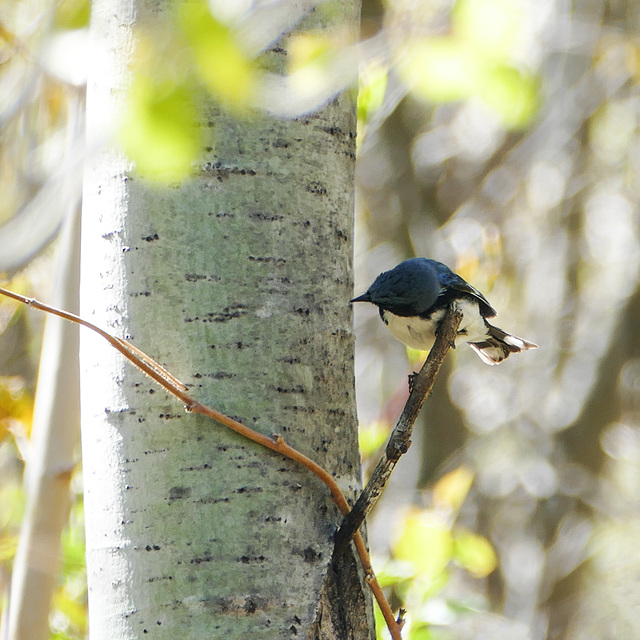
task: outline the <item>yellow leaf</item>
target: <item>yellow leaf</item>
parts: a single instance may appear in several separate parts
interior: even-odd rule
[[[365,68],[360,74],[360,85],[357,106],[358,119],[364,122],[368,122],[372,116],[382,105],[386,89],[387,81],[387,69],[376,63],[372,63]]]
[[[456,469],[444,475],[436,484],[433,491],[434,502],[436,507],[449,509],[456,512],[460,509],[472,485],[474,477],[473,472],[467,467],[461,466]]]
[[[18,431],[28,437],[30,435],[33,413],[33,398],[26,387],[23,379],[17,375],[10,377],[0,377],[0,443],[12,432]]]
[[[366,457],[370,455],[383,445],[389,435],[390,429],[390,425],[379,421],[375,421],[369,424],[361,426],[359,430],[359,445],[362,456]]]
[[[199,147],[199,133],[195,108],[192,103],[192,95],[188,87],[170,81],[139,74],[135,77],[130,90],[127,115],[121,130],[122,144],[129,157],[135,162],[137,170],[147,178],[164,182],[179,181],[187,175],[192,164],[197,158]]]
[[[499,114],[505,126],[511,129],[521,128],[529,123],[538,108],[538,83],[534,77],[527,75],[512,67],[504,65],[496,67],[486,74],[481,93],[482,98],[486,104]]]
[[[455,536],[453,553],[455,561],[477,577],[484,577],[490,574],[497,566],[497,557],[493,548],[487,539],[481,536],[468,531],[458,531]]]
[[[484,72],[484,61],[470,45],[464,41],[453,37],[427,38],[411,43],[406,50],[406,55],[399,67],[401,76],[412,91],[425,99],[437,102],[448,102],[466,98],[476,93],[480,89]]]
[[[207,3],[201,0],[193,2],[184,2],[179,5],[179,19],[181,28],[193,54],[199,75],[211,92],[221,101],[231,108],[243,109],[251,105],[256,85],[256,71],[254,62],[240,47],[233,33],[229,27],[215,19],[209,10]]]
[[[399,523],[397,534],[393,540],[392,547],[393,554],[396,559],[410,562],[414,567],[417,573],[433,581],[443,573],[452,558],[453,548],[453,538],[449,527],[445,521],[433,512],[415,509],[407,513]]]
[[[454,30],[456,34],[471,44],[477,51],[481,55],[504,61],[508,60],[518,42],[524,17],[521,8],[516,0],[457,0],[454,12]]]
[[[89,25],[91,6],[90,0],[63,0],[56,3],[54,26],[59,29],[66,30],[78,29],[86,27]]]
[[[0,538],[0,562],[6,563],[5,562],[13,560],[17,549],[18,541],[18,536],[13,536],[7,535]]]

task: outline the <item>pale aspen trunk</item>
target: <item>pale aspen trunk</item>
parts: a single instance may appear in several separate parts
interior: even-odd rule
[[[62,532],[67,523],[71,499],[70,483],[73,471],[78,463],[80,428],[78,346],[78,327],[54,316],[47,316],[39,370],[33,426],[25,469],[26,511],[13,568],[7,636],[10,640],[46,640],[50,637],[49,620],[52,597],[58,581]],[[59,243],[51,303],[76,313],[78,308],[80,223],[78,206],[77,212],[68,214]]]
[[[286,122],[256,115],[235,119],[210,105],[201,125],[206,132],[202,159],[191,178],[180,185],[154,187],[137,178],[117,148],[105,147],[89,168],[85,184],[81,305],[83,316],[134,342],[185,382],[195,396],[266,434],[278,434],[330,470],[350,497],[360,485],[353,379],[353,337],[351,323],[355,104],[345,93],[314,114]],[[323,485],[304,469],[200,417],[185,414],[182,407],[93,336],[83,335],[81,345],[84,456],[91,639],[98,640],[132,638],[372,638],[368,593],[350,562],[337,578],[329,567],[334,531],[341,518]],[[91,141],[112,124],[123,102],[131,53],[131,31],[137,17],[158,9],[158,3],[102,0],[93,3],[94,38],[107,42],[105,63],[90,78],[88,90],[88,133]]]

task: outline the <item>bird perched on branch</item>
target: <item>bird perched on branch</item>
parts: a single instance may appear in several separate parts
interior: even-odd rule
[[[414,258],[402,262],[394,268],[379,275],[374,282],[364,294],[355,298],[350,302],[369,302],[378,306],[381,318],[393,336],[411,348],[428,351],[433,346],[438,328],[450,303],[455,301],[463,315],[456,342],[466,341],[485,363],[491,365],[499,364],[511,354],[537,348],[536,344],[512,335],[489,323],[486,318],[494,318],[498,314],[482,294],[442,263],[427,258]]]

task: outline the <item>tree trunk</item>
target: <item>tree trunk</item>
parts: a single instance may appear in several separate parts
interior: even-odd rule
[[[331,471],[348,496],[360,488],[353,378],[353,339],[348,301],[352,294],[352,235],[355,105],[345,93],[313,115],[285,122],[254,115],[235,119],[210,104],[201,125],[211,138],[203,140],[202,158],[190,179],[177,186],[154,187],[129,171],[129,163],[115,147],[101,149],[87,172],[84,195],[81,305],[82,315],[142,348],[186,383],[195,397],[269,435],[277,434]],[[334,531],[341,518],[323,485],[303,468],[201,417],[184,413],[181,406],[94,337],[84,334],[81,347],[84,463],[91,640],[131,638],[327,638],[372,637],[369,597],[351,559],[345,561],[344,576],[335,577],[329,567]],[[94,38],[107,44],[108,58],[90,79],[88,90],[88,138],[95,141],[114,121],[123,104],[134,22],[158,8],[155,2],[98,0],[93,6]]]

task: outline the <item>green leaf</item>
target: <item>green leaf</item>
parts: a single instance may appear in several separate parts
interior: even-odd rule
[[[458,531],[455,535],[453,551],[454,559],[458,564],[466,569],[477,577],[485,577],[495,570],[497,566],[497,557],[495,552],[488,540],[482,536],[473,533],[468,531]]]
[[[408,636],[408,640],[434,640],[434,634],[430,631],[428,626],[423,625],[416,628],[411,627],[410,635]]]
[[[359,430],[359,445],[362,456],[367,457],[377,450],[386,440],[390,431],[390,425],[379,421],[375,421],[367,425],[362,425]]]
[[[419,574],[433,581],[443,573],[452,558],[453,548],[453,538],[449,526],[438,514],[429,511],[411,510],[400,523],[400,533],[396,537],[392,546],[394,557],[411,563]]]
[[[256,82],[256,71],[254,62],[240,47],[233,33],[229,27],[215,19],[211,13],[206,2],[199,0],[195,2],[184,2],[179,5],[179,24],[193,54],[199,76],[211,92],[222,102],[231,108],[245,109],[250,105],[255,92]]]
[[[448,102],[466,98],[478,92],[481,86],[484,73],[484,62],[473,48],[463,41],[452,37],[439,37],[419,40],[410,44],[407,49],[405,58],[398,69],[406,84],[421,97],[434,102]]]
[[[493,58],[500,62],[508,61],[517,44],[523,22],[523,15],[516,2],[512,0],[458,0],[455,7],[453,17],[453,28],[455,33],[473,46],[480,55]]]
[[[365,123],[369,122],[374,113],[379,109],[383,102],[387,83],[387,69],[375,63],[365,68],[360,75],[360,87],[358,97],[357,107],[358,119]]]
[[[486,74],[481,93],[482,98],[486,104],[499,114],[506,127],[513,129],[521,128],[530,122],[538,107],[538,83],[536,79],[510,66],[497,66]]]
[[[181,180],[188,174],[192,163],[196,160],[199,148],[199,131],[197,127],[196,111],[192,101],[192,91],[183,85],[177,85],[170,81],[138,73],[134,80],[130,90],[127,115],[121,130],[122,144],[130,158],[134,161],[140,174],[151,179],[164,182],[171,182]]]
[[[441,509],[447,509],[456,512],[460,509],[473,483],[474,475],[469,467],[461,466],[456,469],[446,474],[438,480],[433,491],[435,505]]]
[[[70,30],[83,28],[89,25],[91,6],[90,0],[62,0],[56,4],[54,23],[55,27],[62,30]]]

